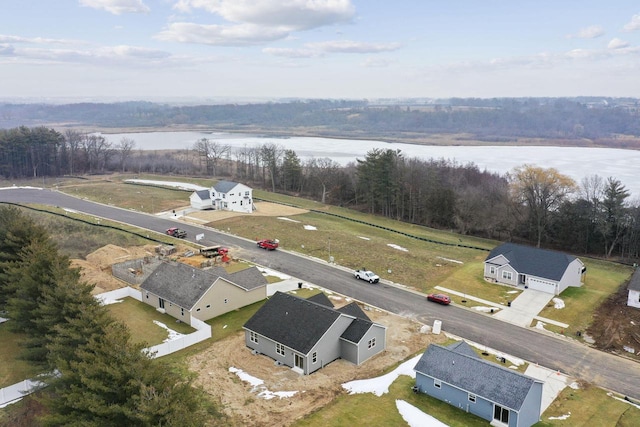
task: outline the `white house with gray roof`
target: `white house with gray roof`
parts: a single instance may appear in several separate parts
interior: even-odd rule
[[[582,285],[586,268],[581,260],[573,256],[560,252],[511,243],[504,243],[493,249],[486,258],[484,264],[484,278],[495,283],[524,287],[558,295],[564,291],[568,286],[578,287]]]
[[[191,208],[200,209],[209,209],[224,210],[247,213],[252,213],[254,209],[252,193],[252,189],[244,184],[224,180],[217,182],[212,188],[198,190],[191,194],[190,199]]]
[[[204,321],[265,299],[267,295],[267,281],[258,268],[253,267],[233,273],[228,273],[221,267],[214,267],[208,270],[204,270],[179,262],[163,262],[141,285],[142,301],[154,307],[159,311],[166,313],[185,323],[190,324],[192,317]]]
[[[488,420],[493,426],[528,427],[540,421],[542,400],[543,382],[494,363],[481,359],[466,342],[461,341],[448,347],[432,344],[426,350],[414,368],[416,375],[416,391],[426,394],[479,417]]]
[[[628,288],[628,300],[627,305],[636,308],[640,308],[640,272],[639,274],[640,269],[636,268],[633,273],[629,282]]]
[[[288,366],[302,374],[310,374],[340,357],[358,365],[384,350],[386,346],[386,327],[372,322],[355,302],[336,310],[328,298],[318,295],[305,299],[277,291],[244,325],[246,345],[256,354],[262,354],[272,358],[279,364]]]

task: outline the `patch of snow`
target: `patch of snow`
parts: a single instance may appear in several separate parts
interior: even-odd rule
[[[185,335],[169,328],[164,323],[154,320],[153,323],[168,331],[168,338],[167,338],[162,342],[167,342],[175,340],[180,338],[184,336]]]
[[[226,329],[227,327],[226,323],[223,327],[223,329]]]
[[[446,261],[461,264],[465,264],[462,261],[451,259],[446,258],[439,256],[435,257]]]
[[[40,187],[24,186],[16,186],[14,183],[14,185],[10,187],[6,187],[0,188],[0,190],[21,189],[31,189],[42,190],[44,189]]]
[[[0,324],[5,322],[9,320],[9,319],[1,317],[0,318]]]
[[[396,400],[396,407],[405,422],[411,427],[447,427],[448,425],[443,423],[430,415],[425,413],[414,406],[403,400]]]
[[[361,236],[358,236],[358,238],[365,240],[371,240],[370,238]]]
[[[163,181],[148,180],[138,179],[130,179],[124,181],[128,183],[153,185],[164,186],[181,189],[197,191],[202,190],[206,190],[209,188],[193,184],[181,182]]]
[[[264,381],[249,374],[241,370],[234,367],[229,367],[229,372],[235,373],[241,380],[249,383],[253,387],[252,391],[258,391],[257,396],[266,400],[269,400],[275,397],[284,398],[291,397],[298,393],[298,391],[287,391],[273,392],[267,389],[264,385]]]
[[[285,217],[278,217],[276,218],[282,220],[296,223],[300,223],[300,221],[295,220]]]
[[[342,387],[348,391],[351,394],[372,393],[379,397],[384,394],[388,393],[390,385],[396,380],[399,375],[406,375],[415,378],[415,372],[413,369],[422,355],[422,353],[405,362],[400,365],[393,371],[385,375],[369,379],[352,381],[342,384]]]
[[[552,420],[565,420],[569,418],[571,414],[571,412],[568,412],[570,413],[561,416],[555,417],[550,417],[547,419]]]
[[[317,230],[317,227],[310,225],[304,225],[304,229],[307,230]]]
[[[635,354],[635,349],[632,347],[624,345],[623,348],[626,352],[628,352],[632,354]]]
[[[77,211],[72,209],[66,208],[62,209],[66,212],[73,213],[78,213]]]
[[[541,321],[537,321],[535,328],[538,329],[545,330],[545,323]]]
[[[554,302],[554,308],[559,309],[561,309],[565,307],[564,301],[562,299],[553,297],[552,301]]]
[[[490,307],[476,306],[478,307],[473,307],[474,310],[484,312],[491,312],[491,310],[498,311],[496,310],[500,310],[500,308],[494,307]]]
[[[335,300],[342,301],[343,299],[342,297],[338,296],[330,295],[328,298]]]
[[[509,355],[481,345],[473,342],[467,341],[468,344],[478,349],[488,353],[494,355],[498,358],[502,358],[503,357],[510,362],[515,365],[520,366],[524,364],[524,360],[514,357],[516,356]]]
[[[289,276],[283,273],[273,270],[265,268],[261,268],[261,271],[263,275],[277,277],[284,280],[292,278]]]
[[[576,390],[581,388],[580,387],[578,383],[574,381],[575,382],[570,383],[569,386],[571,388]]]
[[[405,248],[395,244],[388,244],[386,245],[395,249],[403,251],[408,252],[408,249]]]
[[[516,290],[511,290],[513,291],[508,291],[507,293],[511,294],[520,292]]]

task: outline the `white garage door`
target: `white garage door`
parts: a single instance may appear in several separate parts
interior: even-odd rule
[[[545,281],[543,280],[530,278],[527,284],[529,289],[533,289],[553,294],[555,295],[556,286],[554,282]]]

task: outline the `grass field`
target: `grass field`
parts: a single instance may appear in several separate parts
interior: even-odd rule
[[[26,379],[34,377],[41,372],[20,358],[21,349],[20,342],[23,337],[19,334],[14,333],[9,331],[7,323],[0,324],[0,388],[5,387]]]

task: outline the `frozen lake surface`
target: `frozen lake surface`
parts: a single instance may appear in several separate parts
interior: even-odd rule
[[[343,165],[365,157],[367,152],[375,148],[400,150],[406,158],[415,157],[425,159],[445,159],[454,160],[460,164],[475,163],[480,169],[503,174],[523,164],[531,164],[546,168],[552,167],[573,178],[579,184],[584,177],[596,174],[604,178],[612,177],[621,181],[631,193],[634,198],[640,196],[640,181],[637,176],[640,166],[640,151],[604,148],[534,146],[536,147],[510,146],[433,146],[397,143],[390,143],[382,141],[341,139],[308,137],[265,137],[250,135],[210,132],[147,132],[140,133],[102,134],[109,141],[116,144],[124,137],[134,140],[138,149],[149,150],[182,149],[192,148],[195,142],[203,138],[229,145],[235,150],[246,147],[255,147],[270,143],[294,150],[301,159],[328,157]]]

